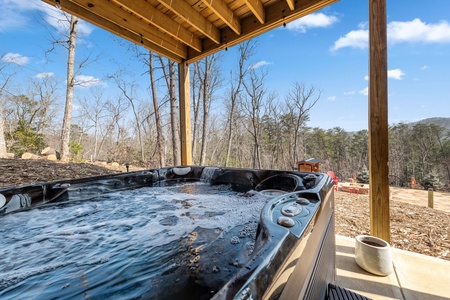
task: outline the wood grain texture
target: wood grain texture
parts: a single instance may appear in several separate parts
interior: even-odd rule
[[[339,0],[304,0],[300,1],[286,0],[131,0],[59,0],[59,5],[62,10],[124,38],[179,63],[184,62],[192,63],[214,53],[232,46],[290,22],[314,12]],[[40,0],[50,5],[56,6],[56,0]]]
[[[181,142],[181,164],[185,166],[192,165],[192,153],[191,130],[190,105],[190,89],[189,68],[187,63],[179,63],[179,84],[180,106],[180,120]]]
[[[389,196],[389,178],[388,155],[388,97],[387,74],[387,39],[386,16],[386,0],[369,0],[369,106],[369,160],[370,182],[370,229],[371,235],[378,237],[390,243],[390,219]]]

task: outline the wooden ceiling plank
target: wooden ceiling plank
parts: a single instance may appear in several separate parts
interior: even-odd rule
[[[112,1],[132,12],[136,15],[142,18],[146,21],[172,37],[181,41],[196,50],[201,51],[202,44],[200,39],[191,32],[185,28],[181,26],[181,24],[175,21],[145,1],[139,0],[112,0]]]
[[[207,40],[204,40],[203,47],[203,51],[200,53],[188,50],[187,62],[191,63],[203,58],[216,52],[238,44],[244,41],[255,37],[270,30],[282,26],[286,21],[286,23],[307,15],[338,1],[340,0],[303,0],[294,10],[290,11],[288,4],[284,1],[280,1],[265,7],[265,24],[261,24],[253,14],[241,20],[242,30],[240,36],[228,28],[221,29],[221,43],[218,45]]]
[[[264,24],[265,20],[265,14],[264,7],[263,3],[259,0],[244,0],[244,1],[249,8],[259,21],[262,24]]]
[[[186,58],[187,54],[186,48],[174,51],[170,51],[164,48],[150,40],[124,28],[91,12],[76,4],[65,0],[61,5],[61,7],[66,13],[72,14],[93,24],[94,25],[104,29],[113,33],[129,41],[142,46],[149,50],[153,51],[174,61],[181,62]],[[55,0],[41,0],[51,6],[55,6]]]
[[[92,23],[91,19],[87,18],[87,12],[91,12],[91,17],[94,15],[119,26],[141,37],[139,39],[145,39],[172,53],[184,58],[187,52],[186,46],[176,40],[172,39],[148,24],[143,23],[139,18],[129,13],[124,15],[125,11],[107,1],[97,0],[90,0],[86,1],[80,0],[76,0],[72,1],[61,1],[61,7],[64,11],[68,4],[71,3],[83,9],[85,14],[80,16],[83,19]],[[108,28],[104,28],[109,31],[116,33],[115,31]],[[52,5],[53,1],[43,0]]]
[[[210,22],[199,12],[194,9],[188,4],[184,1],[162,0],[156,0],[167,8],[171,10],[175,13],[182,19],[214,42],[218,44],[220,43],[220,33],[219,29]]]
[[[294,10],[295,8],[295,0],[286,0],[286,1],[288,5],[290,10]]]
[[[201,0],[202,4],[203,3],[226,24],[237,34],[239,35],[241,32],[241,26],[240,21],[235,15],[233,12],[223,0]]]

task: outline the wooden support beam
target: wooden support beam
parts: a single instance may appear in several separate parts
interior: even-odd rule
[[[370,231],[371,235],[378,237],[390,243],[390,219],[389,196],[388,140],[388,94],[387,71],[387,36],[386,13],[386,0],[369,0],[369,125],[369,160],[370,182]]]
[[[262,24],[264,24],[265,20],[265,12],[264,7],[261,1],[259,0],[244,0],[246,4],[250,9],[255,16],[259,21]]]
[[[157,1],[166,7],[166,8],[171,10],[179,16],[183,20],[188,23],[217,44],[220,43],[220,34],[219,29],[210,22],[199,12],[193,9],[188,3],[184,1],[162,0]]]
[[[286,1],[288,5],[291,10],[294,10],[295,6],[295,4],[294,0],[286,0]]]
[[[253,13],[241,20],[241,32],[239,35],[228,27],[221,30],[221,40],[220,44],[214,43],[211,40],[203,39],[203,43],[202,52],[198,52],[188,48],[188,55],[186,60],[189,64],[221,50],[227,49],[244,41],[255,37],[270,30],[281,26],[285,23],[287,23],[312,13],[338,1],[339,0],[303,0],[298,2],[293,10],[291,10],[287,2],[283,1],[276,2],[265,7],[265,23],[261,24]]]
[[[241,32],[241,26],[240,21],[226,3],[222,0],[201,0],[205,6],[206,6],[210,9],[237,34],[239,35]]]
[[[191,130],[190,107],[190,94],[189,71],[189,67],[187,63],[183,62],[178,64],[179,70],[178,69],[179,77],[180,117],[181,144],[181,164],[184,166],[188,165],[192,165],[192,153]]]
[[[113,33],[132,42],[143,46],[148,49],[168,58],[176,62],[180,62],[186,57],[187,53],[186,47],[180,43],[174,41],[166,40],[165,41],[157,40],[155,36],[150,34],[148,35],[142,35],[128,29],[100,16],[88,9],[70,1],[61,1],[60,4],[62,9],[66,12],[83,19],[88,19],[90,23]],[[51,6],[55,6],[55,0],[41,0]]]
[[[131,0],[112,0],[112,2],[116,3],[123,9],[125,8],[155,27],[155,34],[158,34],[157,29],[186,44],[196,50],[201,52],[202,48],[200,39],[191,32],[190,32],[175,21],[145,1]]]

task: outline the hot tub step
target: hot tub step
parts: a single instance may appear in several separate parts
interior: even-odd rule
[[[338,285],[329,284],[328,289],[328,300],[371,300],[371,299],[341,287],[337,286]]]

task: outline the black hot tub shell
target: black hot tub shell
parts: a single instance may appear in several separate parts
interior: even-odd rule
[[[1,222],[3,216],[56,203],[86,200],[115,191],[132,190],[144,187],[181,186],[186,183],[203,181],[218,186],[228,186],[244,198],[250,197],[256,193],[265,193],[271,195],[260,213],[252,249],[249,255],[231,264],[226,259],[237,248],[221,241],[228,240],[236,234],[238,229],[229,230],[203,248],[196,251],[194,260],[185,257],[186,264],[178,266],[163,276],[177,276],[176,281],[162,280],[158,290],[141,296],[138,298],[180,299],[325,299],[327,295],[327,285],[334,281],[335,268],[334,205],[333,182],[326,174],[285,171],[191,166],[193,167],[173,167],[63,181],[0,189],[0,227],[9,226]],[[88,287],[80,287],[80,294],[76,296],[81,298]],[[0,268],[0,284],[3,272],[14,271]],[[56,293],[52,298],[60,298]],[[229,272],[220,272],[221,268]]]

